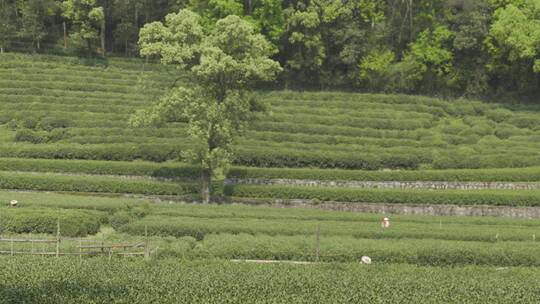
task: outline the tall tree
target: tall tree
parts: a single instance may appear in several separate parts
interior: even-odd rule
[[[166,15],[165,24],[158,22],[147,24],[141,29],[139,42],[142,56],[159,56],[164,64],[176,66],[181,74],[188,74],[191,79],[189,86],[174,89],[165,96],[151,109],[137,114],[132,120],[134,126],[166,121],[188,121],[188,131],[195,144],[193,149],[183,155],[201,166],[201,195],[203,203],[209,203],[211,195],[211,181],[217,170],[225,168],[231,162],[233,141],[245,130],[247,123],[253,116],[258,107],[250,92],[250,88],[259,80],[268,81],[274,79],[281,69],[278,63],[269,58],[272,48],[270,44],[262,35],[258,34],[250,23],[237,16],[231,15],[216,22],[214,30],[207,34],[203,29],[200,16],[188,10],[182,10],[178,13]]]
[[[507,56],[508,60],[515,63],[521,60],[527,61],[534,72],[540,72],[540,2],[537,0],[525,0],[519,1],[515,4],[511,3],[506,6],[496,10],[494,16],[495,20],[491,26],[489,33],[491,39],[494,43],[492,47],[493,52],[498,53],[503,56]]]
[[[41,40],[47,35],[48,31],[46,26],[47,21],[55,14],[56,4],[54,0],[24,0],[19,2],[19,6],[21,13],[21,22],[22,26],[20,32],[21,36],[30,38],[32,41],[34,50],[39,50]]]
[[[424,93],[432,93],[444,88],[450,81],[447,76],[451,73],[453,55],[450,45],[451,31],[445,26],[436,26],[433,30],[427,29],[420,33],[416,41],[411,43],[402,60],[403,64],[409,64],[414,67],[408,77],[411,81],[416,83],[416,89]],[[417,87],[421,84],[421,88]]]
[[[80,39],[86,41],[87,47],[90,53],[92,50],[92,41],[100,39],[101,41],[101,52],[104,57],[106,53],[105,36],[105,11],[103,7],[98,5],[97,0],[67,0],[62,3],[63,16],[70,20],[77,26],[77,30],[71,36],[75,39]]]
[[[114,27],[113,33],[114,43],[113,47],[117,45],[124,50],[125,55],[130,55],[132,50],[136,48],[136,42],[138,38],[140,15],[143,9],[144,2],[140,0],[114,0],[113,4],[110,11],[109,17],[111,20]]]
[[[489,56],[488,49],[485,43],[491,21],[490,0],[454,0],[446,3],[453,12],[448,21],[449,27],[452,32],[453,70],[453,77],[456,82],[453,90],[455,95],[479,96],[486,93],[488,89],[488,72],[486,66]]]
[[[11,45],[12,41],[17,35],[17,28],[16,7],[14,1],[6,0],[0,0],[0,54],[5,52],[6,48],[7,48]]]

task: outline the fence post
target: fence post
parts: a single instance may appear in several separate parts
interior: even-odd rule
[[[147,225],[145,225],[145,250],[144,255],[145,259],[149,259],[149,245],[148,232]]]
[[[320,224],[317,224],[316,233],[316,254],[315,258],[317,262],[319,261],[320,253]]]
[[[60,218],[58,218],[57,225],[56,245],[56,255],[57,259],[59,257],[60,249],[60,242],[61,238],[60,229]]]
[[[79,243],[79,259],[81,265],[82,263],[82,241],[80,238]]]

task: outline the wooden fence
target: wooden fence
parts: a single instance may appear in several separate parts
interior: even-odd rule
[[[151,254],[156,253],[158,249],[157,247],[151,252],[148,239],[148,234],[146,233],[145,240],[137,243],[133,243],[105,244],[104,240],[88,239],[66,238],[61,237],[60,226],[60,222],[57,222],[56,239],[33,239],[11,238],[2,238],[0,234],[0,244],[5,243],[10,243],[9,250],[0,250],[0,254],[19,255],[31,255],[54,256],[58,257],[62,255],[80,256],[89,255],[108,255],[110,260],[113,255],[127,256],[140,255],[149,258]],[[23,251],[19,248],[15,249],[15,244],[20,244],[23,243],[30,243],[29,248],[25,247]],[[44,250],[46,244],[54,244],[54,250]],[[61,251],[61,243],[68,243],[70,246]],[[37,248],[41,244],[41,249]]]

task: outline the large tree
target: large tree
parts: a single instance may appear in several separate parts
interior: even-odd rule
[[[55,14],[57,6],[53,0],[24,0],[19,2],[19,6],[21,13],[21,22],[22,26],[20,32],[21,36],[30,38],[32,41],[34,50],[39,50],[41,40],[48,34],[47,21]]]
[[[489,30],[488,45],[493,58],[490,69],[500,75],[508,75],[510,79],[504,82],[514,82],[516,87],[524,89],[531,87],[536,84],[538,88],[538,76],[540,72],[540,1],[536,0],[515,0],[506,5],[503,5],[494,12],[494,21]]]
[[[63,16],[68,19],[77,26],[76,30],[71,36],[76,39],[86,41],[87,47],[90,53],[92,50],[92,42],[99,38],[101,42],[101,52],[104,57],[106,53],[105,36],[106,27],[105,18],[105,10],[103,6],[99,6],[98,0],[67,0],[62,3]]]
[[[278,63],[269,58],[272,48],[269,42],[261,35],[257,34],[252,24],[236,16],[232,15],[217,21],[212,31],[204,32],[199,15],[188,10],[182,10],[178,13],[166,15],[165,23],[156,22],[145,25],[141,30],[139,41],[142,56],[159,56],[164,64],[177,66],[180,74],[189,76],[190,80],[187,86],[173,89],[149,110],[137,113],[132,120],[134,126],[167,121],[188,121],[188,132],[193,139],[194,147],[183,155],[201,166],[201,195],[203,203],[209,203],[211,195],[211,180],[217,170],[225,168],[231,162],[233,142],[245,129],[248,122],[258,108],[256,102],[250,93],[250,88],[258,81],[272,81],[281,69]]]
[[[0,0],[0,54],[4,53],[5,49],[11,45],[12,40],[16,37],[17,33],[17,27],[16,10],[15,1],[5,0]]]

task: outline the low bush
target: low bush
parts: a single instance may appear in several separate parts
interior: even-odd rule
[[[13,199],[18,200],[20,206],[26,206],[44,208],[51,208],[55,210],[64,209],[73,209],[96,210],[105,212],[109,215],[121,210],[125,211],[137,209],[137,207],[142,207],[147,201],[120,197],[114,198],[73,194],[46,193],[40,192],[24,192],[0,191],[0,203],[6,205]]]
[[[41,233],[56,234],[58,221],[60,222],[60,231],[62,236],[77,237],[92,234],[96,234],[99,230],[103,216],[102,212],[94,211],[72,210],[65,210],[59,211],[51,209],[28,207],[20,207],[16,208],[10,207],[0,207],[0,233]]]
[[[501,109],[494,109],[486,111],[486,117],[494,121],[499,123],[505,121],[509,119],[513,116],[513,112],[507,109],[499,108]]]
[[[268,168],[246,167],[233,167],[227,171],[227,177],[242,179],[289,179],[312,180],[341,181],[438,181],[461,182],[540,182],[540,167],[492,169],[464,169],[442,170],[393,170],[389,171],[373,170],[308,169],[304,168]],[[4,171],[77,173],[86,174],[119,175],[150,176],[152,177],[198,179],[201,171],[195,166],[183,163],[167,162],[163,163],[143,162],[98,161],[92,160],[69,160],[0,158],[0,170]]]
[[[107,161],[85,160],[66,160],[42,159],[0,158],[0,170],[5,171],[38,172],[58,172],[87,174],[118,175],[149,176],[155,177],[174,178],[198,178],[200,175],[200,170],[194,166],[181,163],[164,163],[142,162],[129,162]]]
[[[262,234],[279,236],[292,235],[313,236],[318,226],[320,235],[325,237],[336,236],[346,236],[364,239],[426,239],[491,242],[504,241],[532,241],[535,233],[539,227],[537,221],[535,226],[525,226],[517,228],[513,226],[505,226],[502,222],[488,225],[471,221],[466,224],[453,222],[451,218],[430,218],[432,222],[413,222],[409,219],[392,216],[392,229],[381,229],[380,225],[381,215],[370,217],[365,215],[359,216],[354,220],[350,217],[343,220],[336,217],[332,218],[303,217],[299,214],[291,217],[281,210],[282,218],[269,211],[272,216],[267,216],[261,212],[225,213],[235,209],[223,209],[220,214],[214,210],[209,210],[209,216],[195,212],[203,210],[177,210],[172,208],[157,210],[151,215],[139,221],[132,221],[123,211],[125,226],[121,226],[118,230],[135,235],[145,235],[146,231],[152,235],[181,237],[190,236],[202,240],[206,235],[224,233],[237,234],[244,233],[254,235]],[[433,229],[434,224],[437,228]]]
[[[528,191],[524,190],[508,191],[504,190],[481,190],[477,191],[469,190],[449,190],[433,191],[411,190],[395,190],[360,188],[303,187],[268,186],[225,185],[225,195],[236,197],[262,198],[285,199],[311,199],[316,198],[322,201],[353,202],[386,203],[421,204],[475,205],[516,206],[540,206],[540,191],[536,191],[532,190]]]
[[[214,259],[187,261],[176,258],[163,259],[149,263],[138,259],[118,259],[111,263],[99,258],[85,260],[83,264],[77,259],[55,259],[45,262],[40,257],[0,257],[0,275],[4,282],[0,291],[1,303],[50,303],[82,304],[120,302],[137,304],[160,303],[273,303],[431,303],[435,304],[478,303],[505,304],[519,299],[520,304],[537,304],[540,298],[536,291],[540,282],[540,271],[534,267],[505,268],[496,270],[491,266],[446,267],[425,267],[414,265],[380,265],[375,257],[373,265],[359,265],[357,256],[353,263],[308,265],[240,263]],[[252,246],[260,246],[269,240],[261,238],[258,242],[244,242]],[[233,249],[233,245],[242,244],[241,238],[228,248]],[[493,257],[494,261],[502,256],[502,252]],[[464,249],[460,255],[467,256],[468,250]],[[459,258],[458,247],[452,251]],[[434,248],[434,253],[443,250]],[[498,264],[509,259],[501,259]]]
[[[25,129],[20,129],[16,132],[14,140],[16,142],[29,142],[35,144],[45,143],[49,141],[49,137],[47,132],[39,131],[34,131],[29,129],[23,128]]]
[[[144,144],[135,144],[131,143],[121,144],[72,144],[58,143],[43,145],[38,145],[22,143],[3,143],[0,147],[0,157],[21,158],[65,159],[111,160],[118,161],[144,160],[161,162],[172,159],[177,159],[180,153],[188,145],[180,144],[158,145],[146,143]]]
[[[315,169],[273,168],[263,168],[233,167],[228,172],[227,177],[246,179],[252,178],[267,179],[289,179],[351,181],[427,181],[482,182],[511,181],[520,182],[536,182],[540,181],[540,167],[523,168],[513,169],[509,168],[505,169],[480,169],[474,170],[470,169],[456,170],[406,170],[384,171],[365,171],[355,170]],[[2,162],[0,159],[0,167]]]
[[[155,195],[181,195],[197,193],[199,189],[199,185],[192,183],[184,183],[166,182],[146,180],[96,177],[68,176],[53,175],[47,174],[43,175],[37,174],[5,173],[0,173],[0,188],[9,189],[42,190],[80,192],[128,193]]]
[[[320,260],[327,262],[355,262],[363,255],[367,255],[378,263],[401,263],[436,266],[475,265],[508,266],[540,266],[540,250],[531,242],[500,242],[494,243],[451,241],[424,239],[383,240],[379,239],[357,239],[349,237],[322,237],[320,243]],[[206,236],[201,246],[188,253],[196,257],[213,257],[243,259],[315,260],[315,248],[313,239],[302,236],[283,236],[273,237],[265,235],[248,235],[244,234],[236,235],[219,234]]]

